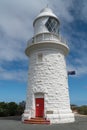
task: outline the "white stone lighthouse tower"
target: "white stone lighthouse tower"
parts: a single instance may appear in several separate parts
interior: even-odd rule
[[[41,117],[51,121],[49,122],[52,123],[63,123],[74,122],[74,116],[70,108],[70,104],[68,88],[68,79],[66,67],[66,63],[65,58],[68,53],[69,49],[67,44],[63,42],[59,34],[59,29],[60,23],[57,17],[52,11],[50,8],[47,7],[42,10],[41,10],[40,14],[36,17],[33,23],[34,29],[34,35],[32,39],[28,41],[27,47],[25,51],[26,54],[29,58],[29,69],[28,76],[29,74],[28,81],[28,87],[27,92],[26,107],[22,118],[23,122],[25,119],[29,120],[32,118]]]

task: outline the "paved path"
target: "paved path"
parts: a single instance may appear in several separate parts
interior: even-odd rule
[[[76,122],[72,123],[63,124],[51,125],[36,125],[22,124],[20,120],[12,119],[6,119],[0,118],[0,130],[87,130],[87,116],[82,116],[84,117],[80,116],[82,117],[77,116],[76,118]]]

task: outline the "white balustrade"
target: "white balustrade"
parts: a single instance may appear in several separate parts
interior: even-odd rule
[[[27,47],[29,47],[29,46],[40,42],[41,43],[42,42],[49,41],[62,42],[62,43],[67,45],[66,41],[59,35],[54,34],[50,33],[41,33],[43,34],[39,34],[29,40],[27,44]]]

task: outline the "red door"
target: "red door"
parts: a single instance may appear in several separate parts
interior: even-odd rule
[[[35,101],[36,105],[35,103],[36,107],[36,117],[43,117],[44,115],[44,98],[36,98]]]

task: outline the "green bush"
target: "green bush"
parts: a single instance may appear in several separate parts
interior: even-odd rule
[[[87,115],[87,106],[80,106],[82,107],[78,107],[78,113],[80,114]]]
[[[7,103],[3,102],[0,102],[0,116],[8,116],[8,107]]]
[[[6,102],[0,102],[0,117],[8,116],[12,116],[21,115],[24,111],[25,106],[25,102],[23,101],[18,104],[14,102],[4,103]]]

